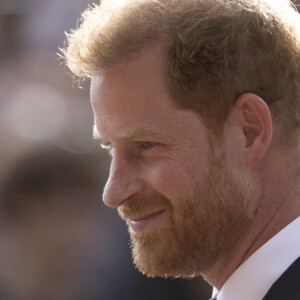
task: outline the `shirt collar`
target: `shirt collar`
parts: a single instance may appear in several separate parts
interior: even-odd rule
[[[213,296],[218,295],[218,300],[245,300],[262,299],[268,291],[272,285],[284,272],[300,255],[300,241],[299,237],[300,227],[300,216],[274,236],[254,253],[241,265],[240,265],[228,279],[219,292],[215,287],[213,291]]]

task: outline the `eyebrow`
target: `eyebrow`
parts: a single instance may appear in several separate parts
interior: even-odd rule
[[[161,135],[169,136],[169,134],[167,134],[159,128],[154,128],[140,127],[142,128],[134,129],[126,129],[121,132],[120,133],[118,138],[120,139],[133,138],[137,138],[149,135],[163,136]],[[98,140],[99,140],[101,144],[105,145],[109,145],[110,143],[103,140],[96,127],[94,124],[93,129],[93,139]]]

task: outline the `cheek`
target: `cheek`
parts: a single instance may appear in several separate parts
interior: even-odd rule
[[[191,166],[186,165],[188,164],[183,164],[176,161],[168,161],[151,168],[147,173],[147,183],[155,190],[171,200],[185,194],[190,191],[193,186],[195,186],[195,181],[199,179],[199,175],[195,167],[192,170]]]

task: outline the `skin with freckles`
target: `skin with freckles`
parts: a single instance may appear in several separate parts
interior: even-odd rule
[[[233,169],[228,163],[223,143],[220,139],[212,138],[197,112],[177,108],[173,103],[162,77],[160,47],[144,53],[139,59],[120,64],[112,68],[102,69],[92,77],[91,96],[95,119],[94,134],[110,152],[112,156],[110,174],[103,195],[104,201],[107,205],[118,208],[119,214],[128,224],[131,237],[132,251],[135,263],[140,270],[150,276],[171,276],[192,277],[203,273],[208,270],[223,256],[230,252],[255,218],[260,195],[256,180],[250,181],[240,169]],[[245,136],[242,143],[246,144]]]

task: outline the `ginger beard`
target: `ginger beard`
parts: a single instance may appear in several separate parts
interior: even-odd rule
[[[200,184],[196,183],[194,189],[184,198],[177,199],[173,202],[154,190],[143,196],[136,196],[128,200],[119,210],[120,216],[129,223],[130,216],[157,211],[165,208],[165,219],[150,230],[138,232],[130,231],[132,254],[135,264],[140,271],[148,276],[173,277],[181,277],[185,278],[197,276],[212,267],[221,256],[229,252],[238,242],[241,237],[253,222],[257,210],[260,194],[248,180],[240,176],[236,176],[229,166],[212,156],[209,171]]]

